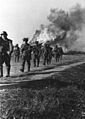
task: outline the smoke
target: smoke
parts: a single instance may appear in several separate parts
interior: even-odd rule
[[[54,9],[53,12],[51,9],[51,12],[48,18],[49,20],[49,22],[50,20],[52,24],[48,26],[52,26],[50,27],[51,30],[49,31],[52,31],[57,37],[56,32],[56,28],[59,27],[60,27],[60,32],[65,31],[66,33],[66,37],[65,37],[61,39],[61,37],[63,34],[60,35],[60,37],[56,38],[55,41],[55,42],[59,42],[60,44],[61,45],[68,49],[69,50],[75,49],[78,50],[82,50],[82,46],[84,50],[85,44],[85,40],[84,42],[85,37],[84,33],[85,35],[85,8],[82,8],[78,3],[77,5],[73,7],[68,11],[70,12],[67,12],[63,10]],[[53,26],[55,26],[55,27],[51,27]],[[59,35],[59,33],[57,34]]]
[[[79,4],[77,5],[75,6],[77,7],[72,8],[70,12],[70,15],[73,22],[73,27],[74,35],[73,36],[75,37],[74,40],[71,41],[73,41],[72,44],[70,44],[71,47],[70,48],[71,50],[84,51],[85,51],[85,8],[82,8]],[[76,34],[76,38],[75,36]]]
[[[78,35],[78,39],[75,41],[71,47],[71,50],[81,51],[85,51],[85,24],[83,24],[82,28]]]
[[[51,22],[52,23],[46,26],[42,25],[41,26],[41,27],[39,35],[37,35],[35,34],[32,40],[34,41],[37,40],[40,42],[45,43],[46,41],[50,41],[51,43],[56,44],[57,42],[64,47],[69,50],[72,50],[85,51],[85,8],[82,8],[78,3],[77,5],[69,10],[69,12],[63,11],[61,15],[60,12],[61,14],[61,10],[58,10],[56,13],[56,9],[53,10],[49,16],[49,18]],[[66,32],[66,36],[63,38],[61,38],[63,34],[63,32]],[[56,22],[52,22],[55,20],[56,17]],[[60,28],[58,27],[57,26],[57,25],[61,27]],[[58,38],[56,37],[59,36]],[[59,39],[60,37],[60,41]]]

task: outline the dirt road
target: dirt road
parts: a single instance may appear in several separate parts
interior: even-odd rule
[[[78,55],[74,56],[64,56],[62,61],[58,62],[60,63],[55,63],[54,58],[51,65],[47,66],[43,66],[42,63],[42,61],[39,68],[33,68],[33,64],[31,67],[31,71],[28,73],[27,74],[26,69],[24,73],[22,73],[19,71],[20,67],[20,63],[16,63],[16,64],[12,62],[11,75],[11,77],[7,78],[5,77],[0,79],[0,87],[14,86],[17,85],[24,85],[28,83],[29,82],[45,79],[49,78],[55,75],[57,75],[58,76],[60,72],[70,69],[71,67],[75,67],[85,63],[85,56],[83,55]]]

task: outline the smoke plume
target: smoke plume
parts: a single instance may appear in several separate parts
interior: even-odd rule
[[[83,8],[79,5],[76,5],[76,7],[72,8],[70,12],[71,20],[72,18],[73,24],[74,34],[76,34],[76,38],[75,39],[77,40],[73,41],[74,42],[70,45],[71,47],[70,48],[74,50],[83,51],[85,51],[85,8]],[[75,28],[77,29],[74,29]]]

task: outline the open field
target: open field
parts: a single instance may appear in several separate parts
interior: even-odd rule
[[[1,103],[0,112],[0,116],[6,119],[84,119],[85,117],[85,69],[85,65],[84,60],[85,62],[85,56],[83,55],[77,55],[75,56],[71,55],[69,56],[65,56],[63,57],[63,61],[56,64],[53,58],[52,64],[49,66],[44,67],[41,63],[39,68],[35,69],[32,65],[31,72],[29,73],[26,72],[22,74],[20,72],[17,72],[16,75],[11,73],[12,75],[11,77],[6,79],[7,78],[0,79],[0,82],[2,85],[7,84],[11,84],[7,86],[3,86],[0,91],[0,105]],[[20,65],[21,64],[17,64],[19,65],[17,71],[19,71]],[[13,65],[15,66],[11,68],[13,72],[13,69],[16,65]]]

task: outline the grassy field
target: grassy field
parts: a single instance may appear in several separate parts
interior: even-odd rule
[[[11,89],[5,90],[1,92],[0,93],[1,110],[0,113],[1,117],[5,118],[6,119],[81,119],[85,118],[84,112],[85,110],[85,93],[83,90],[79,90],[75,87],[71,86],[71,87],[62,88],[58,90],[56,89],[58,88],[47,88],[42,90],[38,90],[26,89],[27,88],[21,89],[19,88],[15,89]]]
[[[83,64],[75,67],[72,67],[63,71],[59,72],[58,75],[56,74],[50,78],[51,82],[53,79],[54,81],[56,80],[60,83],[55,83],[55,81],[53,86],[52,83],[51,83],[43,88],[41,89],[33,88],[19,88],[21,87],[15,88],[16,87],[0,90],[0,115],[1,119],[42,119],[85,119],[85,88],[84,90],[85,82],[85,64]],[[63,59],[63,61],[61,65],[67,65],[70,63],[81,61],[84,61],[85,57],[84,55],[79,55],[75,56],[71,55],[73,56],[65,56]],[[51,63],[54,64],[54,63],[55,62]],[[66,82],[66,86],[65,84]]]

